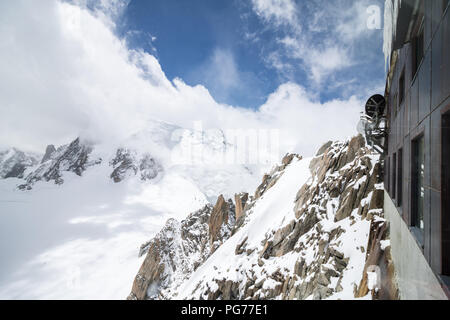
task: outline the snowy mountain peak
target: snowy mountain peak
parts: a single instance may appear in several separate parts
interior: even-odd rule
[[[23,152],[15,148],[11,148],[11,149],[0,151],[0,179],[17,178],[23,178],[25,171],[29,168],[35,166],[38,162],[38,155]]]
[[[74,141],[67,145],[59,147],[58,149],[53,151],[51,146],[47,148],[47,151],[39,166],[25,178],[25,183],[19,186],[19,189],[24,190],[31,190],[34,184],[39,181],[46,181],[44,182],[54,181],[54,183],[59,185],[64,183],[64,179],[63,176],[65,172],[71,172],[79,176],[82,176],[83,172],[89,167],[100,164],[103,160],[100,158],[91,160],[90,156],[93,150],[92,146],[86,143],[82,142],[80,138],[74,139]]]
[[[51,159],[51,157],[56,151],[56,149],[54,145],[48,145],[46,149],[45,153],[41,161],[41,164]]]

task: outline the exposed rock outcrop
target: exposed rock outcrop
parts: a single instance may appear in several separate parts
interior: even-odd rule
[[[180,223],[174,219],[169,220],[161,231],[149,242],[141,246],[140,256],[147,254],[147,255],[134,281],[132,289],[128,299],[132,300],[155,299],[160,299],[165,297],[164,290],[168,289],[172,280],[183,279],[195,270],[197,266],[205,260],[210,254],[209,238],[208,233],[209,228],[208,223],[209,217],[213,209],[209,204],[202,209],[192,214],[185,220]]]
[[[46,151],[41,161],[41,164],[51,159],[51,158],[55,151],[56,153],[56,149],[54,145],[49,145],[48,147],[47,145]]]
[[[236,217],[236,221],[237,221],[242,217],[244,213],[245,207],[249,198],[249,194],[247,193],[241,193],[235,195]]]
[[[371,230],[368,243],[368,248],[366,258],[366,263],[364,269],[363,278],[357,289],[356,297],[363,297],[370,293],[374,299],[381,300],[395,300],[399,299],[399,294],[395,279],[395,274],[394,265],[391,254],[388,223],[382,219],[372,219],[371,224]],[[377,284],[370,284],[369,277],[370,272],[377,278]]]
[[[209,218],[208,224],[209,226],[209,240],[212,253],[226,240],[230,237],[233,228],[235,224],[235,207],[232,200],[225,201],[224,197],[221,195],[218,200]]]
[[[136,153],[138,152],[123,148],[117,150],[115,158],[110,161],[110,164],[114,169],[111,175],[111,179],[116,183],[118,183],[130,176],[139,174],[142,181],[145,181],[155,179],[158,175],[162,173],[163,169],[161,165],[154,160],[149,154],[145,154],[140,156]]]
[[[220,196],[215,206],[208,205],[191,215],[181,223],[173,219],[169,220],[166,225],[156,237],[147,243],[141,246],[140,255],[147,254],[145,259],[134,281],[132,289],[128,299],[132,300],[153,299],[167,299],[176,294],[174,290],[194,272],[214,251],[220,245],[230,237],[235,221],[235,208],[231,200],[225,201],[224,197]]]

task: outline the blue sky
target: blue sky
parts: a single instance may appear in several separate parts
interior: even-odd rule
[[[117,25],[120,36],[127,38],[130,46],[143,49],[155,56],[169,79],[180,78],[190,85],[202,84],[208,89],[216,101],[236,106],[255,108],[263,104],[269,94],[275,91],[280,84],[292,81],[305,87],[322,102],[337,98],[347,98],[352,95],[367,96],[367,91],[381,87],[384,82],[382,43],[382,29],[369,30],[366,25],[369,14],[366,9],[376,4],[383,13],[383,2],[379,0],[367,1],[340,0],[292,1],[294,8],[278,15],[271,7],[278,5],[276,0],[221,1],[217,0],[155,0],[149,1],[131,0]],[[338,59],[335,63],[315,71],[310,70],[310,65],[318,63],[310,55],[328,51],[329,55],[317,58],[325,63],[330,59]],[[294,42],[285,45],[286,38]],[[289,14],[294,11],[294,18]]]

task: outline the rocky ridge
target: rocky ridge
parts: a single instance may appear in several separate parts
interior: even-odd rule
[[[52,181],[58,185],[64,184],[63,172],[72,172],[79,176],[82,176],[83,172],[89,167],[97,165],[101,163],[103,159],[90,159],[90,155],[93,149],[90,145],[81,142],[80,138],[78,138],[68,145],[59,147],[57,150],[52,146],[47,147],[46,153],[41,161],[41,165],[27,176],[25,178],[25,183],[19,186],[19,189],[24,190],[30,190],[35,183],[39,181],[43,181],[47,182]]]
[[[366,146],[362,135],[345,142],[329,142],[322,147],[313,159],[303,159],[297,155],[287,155],[283,160],[270,174],[266,175],[253,196],[236,195],[235,215],[236,221],[228,238],[228,232],[212,251],[212,235],[218,232],[206,224],[206,219],[194,214],[187,220],[196,219],[204,222],[189,222],[196,228],[208,229],[209,247],[200,258],[195,260],[195,254],[188,254],[192,267],[183,269],[175,277],[167,277],[163,287],[168,289],[157,295],[141,294],[159,282],[162,272],[157,270],[177,269],[177,265],[165,265],[161,256],[171,255],[174,241],[169,241],[148,251],[147,256],[136,278],[130,298],[147,299],[316,299],[392,298],[396,296],[395,284],[391,281],[393,272],[389,246],[381,248],[381,241],[388,242],[387,223],[383,216],[383,200],[382,167],[379,161],[379,156]],[[377,286],[369,285],[368,274],[375,268],[382,270],[384,282]],[[206,236],[202,239],[190,238],[189,247],[204,248]],[[224,215],[223,199],[219,199],[215,209]],[[294,195],[285,203],[277,203],[285,193]],[[216,214],[214,220],[209,217],[207,221],[216,221],[215,226],[226,220]],[[186,233],[190,226],[184,222],[177,229]],[[145,289],[136,292],[138,282]],[[164,230],[156,237],[164,237]],[[177,248],[183,248],[184,244],[178,244]],[[158,269],[153,261],[158,261]],[[266,221],[278,222],[271,224]],[[306,175],[303,181],[300,177]]]
[[[85,171],[92,167],[97,166],[103,163],[102,157],[94,153],[94,146],[77,138],[69,144],[56,148],[52,144],[47,147],[44,155],[41,159],[36,155],[26,153],[13,148],[9,150],[0,152],[0,179],[16,178],[25,180],[17,188],[21,190],[31,190],[37,182],[53,182],[58,185],[64,184],[64,174],[70,172],[81,177]],[[164,170],[161,164],[148,153],[139,153],[135,150],[126,148],[118,148],[115,154],[108,163],[112,172],[109,178],[113,180],[115,183],[119,183],[132,176],[138,176],[141,181],[147,181],[155,179],[163,174]]]

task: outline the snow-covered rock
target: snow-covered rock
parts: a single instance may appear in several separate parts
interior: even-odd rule
[[[368,280],[368,263],[377,265],[380,261],[380,241],[387,240],[386,223],[383,217],[380,185],[382,178],[379,156],[366,147],[364,138],[357,136],[348,141],[329,143],[322,147],[315,158],[303,159],[297,155],[287,155],[280,165],[267,174],[253,196],[239,206],[246,206],[233,228],[231,237],[226,236],[222,244],[216,249],[211,251],[211,228],[207,227],[206,216],[215,210],[208,209],[202,216],[197,213],[190,216],[189,223],[171,221],[153,241],[144,263],[136,278],[130,298],[137,299],[350,299],[360,298],[370,299],[380,292],[370,294]],[[181,236],[172,237],[174,230],[204,234],[200,241],[188,241],[192,254],[185,254],[186,239]],[[168,269],[171,276],[165,276],[161,291],[160,274],[167,274]],[[384,263],[390,265],[390,257],[386,254]],[[182,267],[185,260],[193,267]],[[203,254],[205,246],[211,255]],[[178,256],[175,261],[166,257]],[[161,242],[161,238],[171,240]]]
[[[56,151],[56,149],[54,145],[48,145],[46,149],[46,151],[41,161],[41,164],[46,162],[51,159],[51,157]]]
[[[23,178],[25,171],[29,168],[35,166],[38,162],[38,156],[34,154],[28,153],[18,150],[12,147],[11,149],[0,151],[0,179],[17,178]]]
[[[180,284],[184,281],[213,253],[215,249],[230,237],[235,221],[235,208],[231,200],[227,201],[221,195],[215,206],[208,205],[189,216],[181,223],[174,219],[170,219],[162,230],[155,238],[141,246],[140,255],[148,253],[135,279],[131,293],[127,299],[162,299],[171,297],[176,284]]]
[[[162,166],[153,159],[151,155],[147,154],[140,155],[135,151],[134,151],[121,148],[117,150],[115,158],[110,161],[110,164],[114,169],[111,175],[111,177],[117,184],[123,180],[127,177],[131,175],[136,176],[139,172],[140,180],[145,181],[155,179],[163,170]]]
[[[100,164],[103,160],[100,158],[92,160],[90,156],[93,149],[90,144],[81,142],[80,138],[78,138],[68,145],[63,146],[52,152],[46,152],[46,157],[44,156],[42,164],[25,177],[25,183],[20,185],[19,189],[26,190],[24,189],[30,190],[35,183],[39,181],[43,181],[47,182],[52,181],[56,184],[61,184],[65,182],[63,176],[65,172],[72,172],[79,176],[82,176],[83,172],[89,167]],[[50,151],[48,147],[46,151]]]

